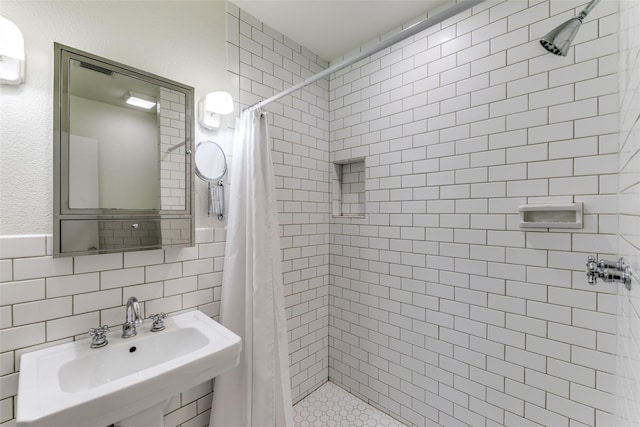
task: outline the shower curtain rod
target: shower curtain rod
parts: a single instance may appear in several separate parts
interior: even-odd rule
[[[292,93],[293,92],[328,76],[340,70],[384,49],[396,43],[414,35],[432,26],[437,24],[481,3],[486,0],[462,0],[449,8],[438,14],[418,22],[384,40],[377,45],[363,51],[357,55],[348,58],[320,72],[289,88],[246,109],[250,111],[261,108],[272,102]]]

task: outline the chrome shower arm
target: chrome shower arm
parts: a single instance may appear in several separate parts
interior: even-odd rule
[[[591,0],[593,1],[589,2],[579,15],[578,17],[581,21],[590,13],[600,0]]]

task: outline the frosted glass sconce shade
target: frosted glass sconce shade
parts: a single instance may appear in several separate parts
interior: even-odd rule
[[[199,121],[202,126],[208,129],[217,129],[220,125],[221,119],[221,115],[225,115],[234,111],[233,101],[232,97],[228,92],[220,91],[215,91],[207,94],[205,98],[200,101],[199,106]]]
[[[24,82],[25,70],[25,60],[24,39],[20,30],[15,24],[4,17],[0,16],[0,84],[18,85]]]

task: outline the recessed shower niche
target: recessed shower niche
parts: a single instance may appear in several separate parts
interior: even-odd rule
[[[332,216],[337,217],[365,218],[365,159],[353,159],[345,162],[333,163],[332,178]]]

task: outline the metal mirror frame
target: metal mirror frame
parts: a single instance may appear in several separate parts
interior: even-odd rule
[[[194,111],[194,88],[172,80],[114,61],[58,43],[54,43],[53,141],[54,145],[53,172],[54,183],[53,208],[53,256],[56,257],[156,249],[162,247],[180,247],[193,246],[195,242],[195,227],[194,162],[192,154],[195,130]],[[185,94],[185,208],[181,210],[140,210],[118,209],[69,209],[68,181],[69,171],[63,167],[68,164],[69,121],[69,63],[71,59],[86,62],[125,75],[152,83]],[[132,228],[138,229],[138,223],[153,222],[158,224],[169,221],[189,221],[189,237],[184,239],[185,243],[165,244],[164,241],[157,245],[135,245],[118,249],[71,251],[62,251],[62,229],[63,221],[77,220],[101,222],[110,221],[129,221]]]
[[[210,140],[205,140],[197,144],[194,152],[194,156],[195,172],[197,176],[205,182],[216,183],[223,178],[226,173],[228,169],[227,164],[227,160],[224,151],[220,145],[214,141]],[[207,143],[213,144],[217,147],[224,161],[224,168],[222,172],[219,176],[215,177],[209,177],[200,171],[197,165],[198,149],[205,144],[209,144]]]

